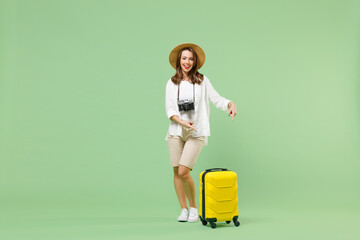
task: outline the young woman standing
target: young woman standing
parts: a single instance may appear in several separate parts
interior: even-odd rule
[[[195,44],[189,43],[185,43],[177,46],[170,52],[169,59],[171,65],[176,71],[175,75],[168,80],[166,87],[166,112],[167,116],[170,120],[168,131],[165,139],[168,143],[170,158],[170,163],[173,168],[175,189],[181,208],[181,212],[177,220],[181,222],[197,222],[199,218],[198,210],[196,204],[195,187],[193,179],[190,173],[203,146],[207,145],[210,132],[209,113],[210,115],[209,100],[215,105],[215,107],[228,113],[233,119],[236,115],[236,105],[231,101],[219,95],[206,76],[198,72],[205,62],[205,54],[202,48]],[[186,198],[188,199],[190,208],[188,210]]]

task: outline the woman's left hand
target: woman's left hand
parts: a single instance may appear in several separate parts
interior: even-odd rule
[[[233,120],[237,113],[236,106],[233,102],[229,102],[228,107],[230,108],[229,111],[229,116],[233,117],[232,118],[232,120]]]

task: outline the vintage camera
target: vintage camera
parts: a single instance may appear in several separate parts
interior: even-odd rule
[[[178,102],[179,111],[185,111],[185,112],[187,111],[194,110],[194,102],[191,100],[182,100]]]

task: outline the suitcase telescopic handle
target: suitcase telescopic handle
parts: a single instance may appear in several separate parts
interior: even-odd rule
[[[226,171],[229,169],[223,168],[212,168],[210,169],[206,169],[206,172],[219,171]]]

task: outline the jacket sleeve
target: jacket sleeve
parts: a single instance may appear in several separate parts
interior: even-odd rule
[[[228,110],[228,103],[232,101],[230,100],[225,98],[219,95],[219,94],[213,87],[209,79],[205,77],[204,78],[206,85],[206,89],[210,100],[215,106],[217,108],[221,110],[226,111]]]
[[[166,87],[166,99],[165,104],[167,117],[170,119],[171,116],[176,115],[180,115],[178,111],[177,98],[176,94],[175,96],[176,85],[170,79],[167,84]]]

